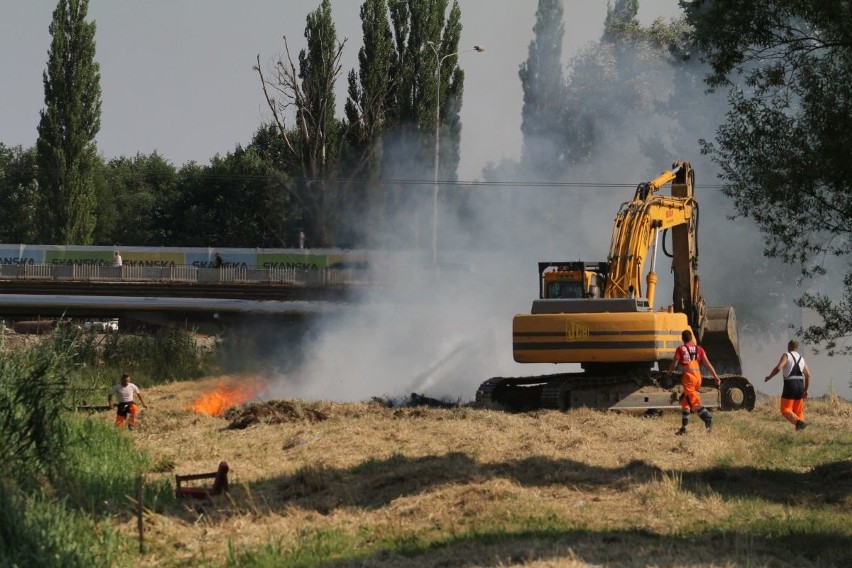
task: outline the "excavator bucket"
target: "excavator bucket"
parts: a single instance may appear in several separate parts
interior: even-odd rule
[[[706,323],[700,343],[706,352],[718,374],[742,375],[742,368],[734,307],[707,307],[706,312]]]

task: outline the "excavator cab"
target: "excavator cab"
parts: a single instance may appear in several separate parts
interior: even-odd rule
[[[600,298],[605,285],[608,267],[607,263],[575,262],[539,262],[540,284],[540,299],[567,299]]]

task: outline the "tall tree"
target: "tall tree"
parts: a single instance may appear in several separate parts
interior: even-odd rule
[[[358,71],[351,70],[348,77],[348,96],[345,107],[346,118],[351,127],[349,134],[350,138],[354,143],[367,145],[375,142],[385,128],[394,123],[396,112],[393,102],[395,81],[394,77],[399,66],[399,56],[394,48],[394,40],[388,19],[388,9],[386,0],[367,0],[361,5],[360,14],[362,24],[363,44],[358,54]]]
[[[462,126],[460,116],[464,87],[464,71],[458,64],[459,56],[450,54],[460,53],[461,23],[461,11],[458,0],[454,0],[448,14],[444,17],[445,12],[441,12],[440,27],[440,46],[438,62],[443,61],[439,66],[438,73],[440,77],[435,91],[440,91],[440,101],[432,101],[431,109],[439,102],[438,134],[440,138],[439,151],[439,187],[444,182],[455,182],[457,178],[458,165],[460,161],[460,146]],[[458,191],[443,191],[440,195],[445,215],[456,211],[464,219],[467,204],[463,198],[464,194]],[[477,45],[476,50],[481,52],[481,47]],[[465,51],[471,51],[469,46]]]
[[[95,60],[95,23],[86,21],[88,0],[60,0],[53,14],[53,19],[49,28],[52,39],[49,51],[47,68],[43,76],[45,99],[45,107],[40,114],[37,145],[39,182],[44,220],[42,242],[62,244],[90,244],[95,224],[95,194],[93,176],[97,155],[95,138],[100,128],[101,94],[99,66]]]
[[[615,0],[614,5],[608,2],[607,13],[604,23],[603,39],[606,41],[613,41],[640,30],[640,26],[638,20],[638,14],[639,4],[638,0]]]
[[[27,149],[18,146],[10,148],[0,143],[0,199],[5,205],[0,211],[0,242],[13,243],[27,243],[36,242],[38,238],[38,185],[36,181],[36,152],[34,147]]]
[[[709,85],[729,89],[729,110],[724,124],[718,129],[714,143],[706,143],[704,149],[720,167],[725,193],[732,198],[739,216],[752,218],[764,234],[767,254],[801,266],[804,275],[827,273],[834,288],[804,295],[798,303],[819,313],[823,323],[806,328],[805,340],[825,346],[830,354],[852,352],[852,272],[849,268],[852,255],[852,161],[848,160],[852,144],[852,25],[852,7],[849,2],[826,2],[822,0],[725,0],[680,1],[694,30],[694,39],[714,71],[706,77]],[[744,77],[744,88],[732,84],[736,77]]]
[[[564,159],[566,128],[564,123],[566,95],[566,85],[562,70],[562,52],[564,32],[563,15],[563,4],[561,0],[539,0],[534,28],[534,39],[529,43],[527,60],[520,66],[519,75],[523,92],[522,124],[521,129],[523,137],[522,160],[531,172],[538,172],[546,178],[559,178],[557,173]]]
[[[459,42],[461,31],[461,12],[457,0],[435,0],[428,2],[413,0],[389,0],[389,9],[399,65],[395,93],[395,115],[398,122],[384,135],[383,176],[389,179],[432,179],[434,170],[436,126],[440,138],[439,181],[455,181],[457,174],[461,126],[459,115],[463,91],[464,73],[458,64]],[[431,225],[433,189],[431,185],[419,186],[401,185],[394,192],[393,206],[399,212],[412,212],[415,217],[399,216],[399,230],[409,227],[414,228],[411,237],[415,245],[424,245],[426,231],[420,229]],[[445,210],[454,208],[458,203],[458,195],[443,191],[440,195]],[[436,108],[440,101],[440,124],[436,125]],[[440,94],[438,90],[438,72],[440,72]],[[403,238],[405,245],[412,241]]]
[[[346,116],[350,137],[349,153],[361,147],[359,166],[369,180],[364,189],[369,205],[364,207],[371,233],[368,237],[376,243],[398,246],[422,245],[432,210],[433,185],[409,183],[414,179],[432,179],[434,170],[435,132],[440,132],[440,180],[455,180],[459,157],[460,123],[459,117],[464,75],[458,64],[461,11],[458,2],[403,0],[366,0],[361,9],[364,46],[359,53],[359,68],[350,72]],[[442,202],[457,204],[451,196],[442,193]],[[439,101],[440,124],[436,125],[436,107]],[[440,62],[440,94],[438,89],[438,62]],[[390,180],[407,180],[397,185]]]
[[[348,95],[345,106],[346,121],[348,126],[347,170],[362,179],[355,188],[358,199],[349,200],[349,220],[359,219],[349,224],[359,241],[370,240],[374,236],[367,234],[367,228],[377,229],[387,215],[383,191],[384,185],[379,181],[382,149],[382,133],[397,122],[397,111],[394,104],[394,96],[397,84],[395,78],[398,74],[399,62],[390,25],[386,0],[367,0],[361,5],[360,13],[362,24],[363,44],[358,54],[358,70],[351,70],[348,77]]]

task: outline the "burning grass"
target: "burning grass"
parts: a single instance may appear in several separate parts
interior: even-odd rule
[[[229,409],[242,404],[259,396],[266,388],[266,382],[253,376],[238,376],[219,379],[219,384],[212,390],[202,395],[189,406],[191,411],[215,416],[221,416]]]

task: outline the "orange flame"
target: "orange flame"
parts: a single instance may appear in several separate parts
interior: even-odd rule
[[[261,383],[253,382],[245,384],[234,383],[230,384],[221,384],[215,390],[202,396],[190,405],[191,410],[198,413],[204,413],[213,416],[219,416],[223,415],[225,411],[233,407],[244,403],[254,398],[264,389]]]

